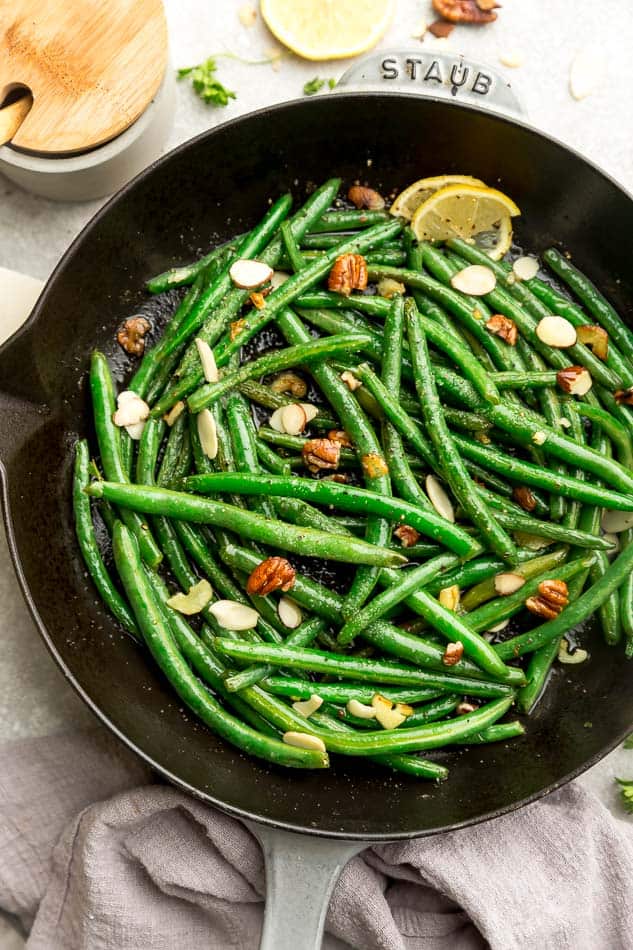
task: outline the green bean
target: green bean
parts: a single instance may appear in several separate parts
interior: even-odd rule
[[[512,503],[500,498],[487,490],[477,486],[476,491],[492,508],[499,523],[506,529],[549,539],[564,544],[601,551],[609,550],[611,546],[609,542],[602,538],[572,528],[568,528],[563,524],[545,522],[531,516]]]
[[[382,435],[384,452],[389,468],[391,478],[400,496],[409,503],[429,511],[433,510],[431,504],[418,482],[409,464],[400,435],[392,423],[386,421],[383,425]]]
[[[95,534],[91,511],[90,500],[85,491],[90,481],[88,444],[84,439],[75,444],[75,458],[73,482],[73,508],[76,534],[80,550],[87,570],[105,604],[127,631],[138,637],[138,630],[133,616],[127,604],[115,586],[103,561]]]
[[[392,220],[389,212],[381,210],[341,210],[337,211],[326,211],[316,223],[310,228],[310,233],[314,234],[331,231],[352,230],[371,227],[382,222],[387,222]]]
[[[264,442],[260,439],[256,439],[255,446],[258,460],[261,468],[275,474],[287,476],[292,473],[292,469],[288,460],[277,453]]]
[[[502,372],[496,372],[491,374],[493,381],[500,390],[511,389],[534,388],[539,390],[545,387],[556,385],[557,381],[557,375],[556,371],[541,370],[529,371],[518,372],[514,371]]]
[[[614,444],[620,463],[629,469],[633,469],[633,451],[631,447],[631,439],[623,425],[608,412],[593,405],[578,403],[575,410],[582,416],[589,419],[593,423],[601,427],[605,433]]]
[[[276,695],[286,696],[294,700],[309,699],[311,695],[316,693],[326,702],[345,703],[352,699],[369,704],[376,693],[376,689],[369,686],[329,682],[325,683],[301,680],[287,676],[279,677],[271,676],[261,683],[263,687]],[[435,698],[441,695],[440,691],[427,688],[414,689],[381,687],[380,694],[394,702],[413,703],[424,702]]]
[[[132,534],[120,523],[115,526],[114,541],[115,562],[134,611],[138,625],[157,664],[183,702],[211,729],[223,738],[250,754],[291,767],[323,768],[328,766],[327,755],[320,752],[296,748],[256,731],[228,713],[200,683],[189,667],[177,648],[163,610],[157,600],[146,575]],[[192,646],[195,639],[192,633]]]
[[[348,296],[327,291],[309,291],[299,295],[295,301],[296,307],[305,310],[322,310],[329,311],[343,310],[352,314],[348,319],[359,319],[354,315],[354,311],[360,311],[369,315],[386,318],[390,308],[389,300],[380,296],[355,294]]]
[[[136,481],[142,484],[155,484],[155,470],[160,447],[166,428],[165,422],[161,419],[148,419],[144,427],[139,446],[136,469]]]
[[[514,721],[507,723],[498,723],[484,729],[478,733],[469,735],[466,739],[460,742],[460,744],[473,745],[479,745],[503,741],[520,736],[525,734],[525,729],[519,721]]]
[[[289,221],[284,221],[280,228],[280,232],[287,257],[293,272],[298,273],[305,265],[306,261],[301,252],[295,239]]]
[[[271,665],[331,674],[358,681],[398,684],[405,686],[424,685],[446,692],[457,692],[475,696],[506,696],[511,687],[503,683],[496,682],[438,671],[420,670],[388,660],[367,659],[306,648],[289,648],[283,645],[251,643],[217,637],[214,641],[215,649],[222,655],[251,662],[263,662]]]
[[[633,572],[626,575],[619,589],[619,607],[622,630],[626,643],[626,655],[630,659],[631,649],[633,645]],[[622,532],[620,536],[622,549],[633,548],[633,529],[629,528]]]
[[[570,475],[560,475],[504,453],[490,446],[484,445],[457,433],[453,433],[453,439],[460,452],[468,458],[521,484],[553,491],[589,504],[595,504],[606,508],[626,511],[633,510],[633,500],[630,496],[599,487],[589,482],[583,482]]]
[[[367,266],[377,265],[399,266],[404,263],[405,256],[404,252],[401,248],[391,247],[384,248],[384,245],[374,251],[370,251],[364,254]],[[327,254],[341,246],[339,245],[326,250],[305,250],[301,252],[301,256],[306,264],[320,259]],[[279,261],[279,266],[283,271],[295,270],[290,258],[287,254],[283,254]]]
[[[86,491],[93,497],[104,497],[118,505],[149,514],[157,514],[195,523],[212,524],[235,531],[253,540],[297,553],[304,553],[307,549],[315,556],[334,560],[353,561],[381,566],[396,566],[407,560],[396,552],[369,544],[352,536],[335,535],[306,528],[299,528],[220,502],[195,497],[185,493],[166,489],[109,482],[93,483]],[[222,473],[215,476],[193,476],[207,478],[231,477]],[[249,477],[241,474],[238,479],[244,481]],[[251,476],[269,479],[275,476]],[[253,487],[249,480],[249,492]]]
[[[257,683],[274,673],[274,667],[267,665],[250,666],[239,672],[226,677],[224,685],[229,692],[235,692]],[[298,647],[309,646],[322,631],[325,627],[324,621],[320,618],[309,618],[289,634],[285,641],[287,647]]]
[[[409,524],[425,535],[432,537],[460,556],[473,555],[478,549],[477,543],[458,526],[452,524],[434,513],[423,510],[399,499],[387,496],[382,496],[363,488],[329,481],[269,475],[261,476],[225,472],[209,475],[192,476],[186,480],[186,488],[201,492],[234,492],[240,494],[279,495],[314,501],[318,504],[333,505],[345,511],[378,513],[389,519]]]
[[[122,462],[120,450],[120,429],[114,425],[113,416],[116,409],[112,377],[105,356],[95,350],[91,356],[90,385],[95,427],[101,459],[106,479],[127,483],[129,479]],[[139,544],[143,558],[150,567],[155,568],[161,563],[162,555],[147,525],[135,511],[123,510],[121,516],[126,524],[133,532]]]
[[[495,646],[496,651],[502,659],[506,660],[532,652],[554,639],[563,635],[595,613],[613,592],[618,589],[633,567],[633,544],[621,553],[598,580],[575,601],[568,606],[554,619],[529,632],[517,636]]]
[[[527,684],[517,693],[517,705],[524,713],[529,714],[536,704],[544,689],[552,666],[558,655],[560,640],[555,638],[532,654],[529,661],[526,672]]]
[[[578,297],[582,303],[597,321],[602,325],[621,352],[629,361],[633,360],[633,334],[620,317],[614,308],[598,290],[593,283],[578,270],[564,255],[553,248],[544,253],[543,258],[548,265]]]
[[[413,361],[416,384],[427,432],[435,448],[440,466],[452,492],[475,525],[489,547],[506,561],[516,561],[516,548],[509,536],[478,493],[473,491],[474,485],[456,449],[444,417],[436,387],[433,382],[425,330],[412,300],[411,307],[407,306],[409,342]]]
[[[421,706],[406,718],[404,725],[408,728],[414,728],[425,723],[434,722],[443,719],[455,710],[460,701],[459,697],[445,696],[423,706]]]
[[[301,249],[309,250],[325,250],[337,246],[343,241],[348,239],[353,236],[351,231],[339,231],[334,233],[318,232],[310,233],[305,235],[300,242]],[[386,243],[383,247],[392,250],[402,250],[402,242],[398,240],[394,240]]]
[[[558,568],[564,563],[568,555],[568,547],[561,547],[530,559],[514,567],[512,573],[516,573],[528,580],[539,575],[544,572],[548,572]],[[505,569],[501,568],[491,574],[473,587],[462,597],[460,605],[462,610],[469,612],[473,612],[483,604],[495,597],[496,591],[494,576]]]
[[[231,392],[227,400],[226,407],[226,418],[231,437],[236,471],[249,473],[262,474],[258,461],[255,431],[250,411],[242,395],[237,392]],[[251,509],[268,517],[273,517],[273,509],[267,499],[251,498],[248,503]]]
[[[171,289],[186,285],[192,284],[199,275],[212,265],[220,270],[224,267],[239,245],[247,235],[242,233],[228,242],[214,248],[204,256],[192,263],[171,268],[149,279],[146,283],[146,287],[151,294],[159,294]]]
[[[188,402],[190,410],[196,413],[215,402],[220,396],[234,388],[247,379],[272,373],[308,362],[316,361],[348,351],[353,351],[370,339],[367,335],[359,334],[345,336],[339,335],[312,341],[269,353],[226,373],[219,381],[203,385],[190,396]],[[156,406],[152,411],[152,415],[158,415],[163,411]]]
[[[170,429],[156,482],[160,487],[172,487],[177,466],[178,459],[183,445],[185,433],[188,427],[187,413],[183,412],[178,417]]]

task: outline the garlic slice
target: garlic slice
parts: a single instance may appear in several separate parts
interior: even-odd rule
[[[314,751],[326,752],[326,746],[321,738],[313,735],[293,731],[289,731],[283,734],[283,741],[287,744],[296,747]]]
[[[586,661],[588,657],[588,652],[584,649],[577,647],[572,654],[569,651],[569,644],[566,638],[563,637],[560,642],[558,653],[558,661],[563,664],[572,665],[579,664]]]
[[[294,710],[301,715],[307,718],[320,708],[323,703],[323,698],[313,693],[308,700],[302,701],[297,701],[292,704]]]
[[[200,613],[208,603],[212,596],[212,588],[207,579],[202,579],[196,584],[192,586],[186,594],[180,592],[167,599],[166,604],[173,609],[185,615],[190,616]]]

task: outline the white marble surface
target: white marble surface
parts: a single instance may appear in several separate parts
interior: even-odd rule
[[[497,22],[482,29],[458,27],[449,40],[451,48],[490,63],[508,76],[524,104],[532,122],[588,155],[633,191],[633,153],[631,149],[633,110],[628,63],[633,43],[633,21],[629,0],[604,0],[599,4],[579,3],[575,0],[505,0]],[[48,657],[17,591],[3,537],[0,541],[0,602],[3,606],[2,659],[0,666],[0,739],[51,733],[89,717]],[[46,279],[65,249],[101,202],[73,205],[50,202],[25,193],[0,176],[0,265]],[[176,122],[168,144],[171,148],[204,129],[269,103],[302,96],[303,83],[317,75],[339,77],[347,66],[346,62],[313,64],[285,54],[278,72],[268,66],[245,65],[228,59],[220,61],[220,79],[238,95],[225,110],[206,106],[193,96],[188,85],[179,84]],[[190,65],[217,51],[228,50],[248,58],[260,58],[269,47],[278,45],[259,21],[252,30],[241,26],[237,13],[244,0],[166,0],[173,65]],[[424,18],[430,23],[434,18],[427,0],[398,0],[396,18],[380,46],[416,48],[420,41],[412,38]],[[633,771],[633,753],[615,752],[580,779],[619,815],[613,775]],[[603,75],[593,95],[579,103],[571,98],[568,87],[569,66],[579,49],[593,49],[602,61]],[[499,63],[499,55],[517,51],[525,59],[520,69],[507,69]],[[13,950],[13,938],[0,935],[0,949]]]

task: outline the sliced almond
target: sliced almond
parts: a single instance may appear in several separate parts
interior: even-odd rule
[[[594,92],[600,82],[604,65],[602,57],[593,50],[581,50],[576,55],[570,66],[569,84],[570,92],[575,100],[580,101]]]
[[[279,618],[284,625],[290,629],[296,629],[302,622],[303,618],[302,611],[294,600],[286,596],[282,596],[279,601],[277,610]]]
[[[120,392],[117,396],[117,406],[119,407],[124,405],[124,404],[136,401],[141,398],[135,391],[131,390],[125,390]]]
[[[277,289],[290,278],[290,274],[282,271],[274,271],[271,280],[271,285],[273,290]]]
[[[557,384],[565,392],[572,395],[583,396],[592,388],[592,378],[587,369],[581,366],[570,366],[559,370],[556,375]],[[561,425],[564,425],[562,418]],[[569,421],[565,420],[569,426]]]
[[[124,391],[117,396],[117,409],[113,415],[113,421],[116,426],[121,427],[134,426],[145,421],[149,417],[150,409],[148,405],[138,394],[131,391]]]
[[[208,458],[213,459],[217,458],[218,448],[217,429],[214,417],[209,409],[205,408],[198,413],[197,418],[197,423],[198,433],[202,449],[204,453]]]
[[[294,397],[302,398],[306,395],[307,387],[305,380],[292,370],[285,370],[274,377],[270,384],[270,388],[273,392],[280,393],[288,393]]]
[[[274,411],[269,418],[269,426],[276,431],[280,433],[284,433],[285,431],[283,424],[282,418],[283,410],[287,407],[283,406]]]
[[[352,715],[358,718],[365,719],[374,719],[376,716],[376,711],[374,707],[363,703],[356,699],[352,699],[347,702],[346,707],[347,711]]]
[[[494,585],[496,593],[502,596],[507,596],[519,590],[525,583],[526,579],[518,574],[509,572],[497,574],[494,579]]]
[[[306,413],[300,404],[292,404],[283,407],[280,414],[280,421],[284,432],[290,435],[298,435],[303,432],[307,423]]]
[[[248,259],[240,259],[231,265],[229,272],[232,281],[238,288],[252,290],[266,283],[273,275],[273,270],[266,264],[259,261]]]
[[[311,404],[303,403],[299,403],[304,412],[306,417],[306,423],[309,424],[313,419],[317,417],[319,410],[317,407]]]
[[[537,275],[539,268],[539,263],[536,258],[529,256],[523,256],[516,259],[513,263],[512,269],[514,274],[519,280],[524,281],[532,279]]]
[[[307,718],[319,709],[323,702],[323,698],[313,693],[308,700],[302,701],[297,701],[292,704],[295,711],[306,718]]]
[[[487,630],[486,633],[495,634],[504,630],[510,623],[510,619],[506,618],[498,623],[499,624],[494,625]]]
[[[200,613],[209,602],[213,592],[208,580],[203,579],[195,585],[191,587],[186,595],[180,592],[167,599],[166,604],[173,609],[185,615],[190,616]]]
[[[163,418],[167,425],[171,427],[182,413],[185,409],[185,404],[183,400],[178,400]]]
[[[488,267],[484,265],[469,265],[451,277],[451,284],[454,289],[471,296],[483,296],[493,291],[496,285],[496,277],[493,271]]]
[[[508,51],[500,54],[499,59],[501,64],[509,68],[518,68],[524,64],[524,58],[523,54],[516,50],[514,51]]]
[[[133,440],[137,441],[141,439],[146,424],[147,423],[143,421],[132,425],[124,426],[128,434]]]
[[[438,596],[439,603],[446,609],[451,611],[455,611],[459,605],[460,597],[460,589],[458,585],[453,585],[449,587],[441,589]]]
[[[620,511],[616,510],[606,510],[603,515],[601,523],[602,530],[606,532],[616,534],[633,527],[633,512]]]
[[[547,434],[540,430],[533,433],[532,438],[532,442],[537,445],[542,445],[546,442],[547,438]]]
[[[212,613],[219,625],[225,629],[233,631],[241,631],[251,629],[255,627],[259,618],[257,611],[250,607],[235,601],[227,600],[220,600],[213,603],[209,608],[209,612]]]
[[[316,736],[308,734],[293,731],[289,731],[283,734],[283,741],[287,744],[296,747],[306,749],[312,751],[326,752],[326,747],[322,739]]]
[[[588,657],[588,651],[582,648],[578,647],[572,652],[569,651],[569,644],[566,638],[563,637],[560,642],[558,653],[558,661],[563,664],[572,665],[578,664],[586,661]]]
[[[218,369],[213,352],[208,343],[200,338],[196,338],[195,342],[202,367],[204,377],[207,383],[212,383],[217,382],[219,378]]]
[[[536,333],[539,339],[547,345],[557,348],[567,348],[573,346],[577,340],[577,335],[576,330],[572,323],[565,318],[555,315],[549,315],[541,319],[537,325],[536,329]]]
[[[455,515],[452,503],[448,495],[439,481],[434,475],[430,474],[425,478],[425,488],[430,501],[437,513],[451,523],[455,523]]]

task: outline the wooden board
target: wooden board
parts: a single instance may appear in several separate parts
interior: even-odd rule
[[[145,109],[160,86],[167,63],[167,29],[161,0],[0,0],[0,102],[17,83],[27,86],[33,94],[33,106],[12,140],[13,146],[38,152],[62,154],[86,150],[107,142],[130,126]]]

